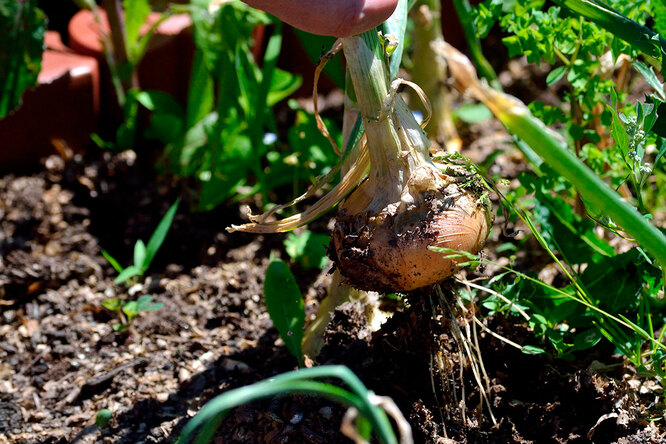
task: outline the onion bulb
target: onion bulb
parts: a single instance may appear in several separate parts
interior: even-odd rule
[[[378,70],[383,77],[383,64],[367,62],[372,59],[366,53],[372,50],[365,40],[355,37],[343,40],[343,46],[362,115],[370,157],[370,171],[367,178],[340,206],[332,236],[332,258],[342,275],[356,288],[384,292],[405,292],[437,283],[449,277],[456,271],[457,259],[431,249],[433,247],[476,253],[483,247],[492,224],[486,190],[479,177],[463,166],[434,164],[429,155],[430,142],[397,92],[400,80],[383,91],[381,81],[372,82],[378,76],[373,71]]]

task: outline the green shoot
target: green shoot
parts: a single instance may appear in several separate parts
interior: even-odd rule
[[[314,368],[303,369],[283,374],[267,380],[248,386],[228,391],[208,402],[195,417],[190,420],[175,443],[182,444],[193,442],[197,444],[205,444],[211,441],[218,427],[228,411],[240,405],[260,399],[293,394],[305,394],[321,396],[336,401],[347,407],[356,409],[359,418],[368,424],[367,434],[362,430],[357,430],[363,438],[368,439],[371,431],[381,444],[397,444],[398,440],[384,409],[379,406],[378,397],[368,390],[358,378],[348,368],[341,366],[322,366]],[[413,443],[408,425],[398,410],[394,408],[389,411],[401,430],[401,443]],[[344,389],[334,385],[318,381],[321,378],[336,378],[344,382],[348,389]]]
[[[154,302],[153,296],[149,295],[142,295],[136,300],[125,302],[118,298],[109,298],[102,302],[103,306],[117,315],[119,322],[112,324],[115,331],[123,332],[128,330],[133,320],[142,313],[152,312],[160,309],[165,305],[160,302]]]
[[[95,425],[101,429],[106,428],[112,417],[112,412],[108,409],[101,409],[101,410],[97,412],[95,420]]]
[[[102,254],[118,273],[114,283],[119,284],[124,283],[144,275],[164,241],[170,228],[181,200],[177,199],[164,215],[151,237],[147,245],[140,239],[135,243],[133,255],[133,264],[124,269],[118,261],[103,249]],[[154,298],[150,295],[142,295],[136,300],[124,301],[119,298],[109,298],[102,302],[103,306],[117,315],[119,322],[113,323],[114,331],[127,331],[134,319],[142,313],[156,311],[163,307],[163,303],[153,302]]]
[[[179,198],[167,211],[151,236],[147,246],[142,240],[137,240],[134,247],[133,264],[126,268],[122,268],[117,260],[111,256],[108,252],[102,251],[103,256],[107,259],[114,269],[119,273],[114,282],[117,284],[124,283],[133,278],[143,276],[150,266],[157,252],[162,245],[168,233],[180,203]]]

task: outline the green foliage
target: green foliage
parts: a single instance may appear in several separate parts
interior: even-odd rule
[[[264,285],[264,292],[267,309],[273,323],[291,354],[298,360],[300,366],[303,366],[304,359],[301,347],[305,319],[304,302],[299,288],[294,277],[286,263],[278,259],[273,259],[267,268]]]
[[[37,8],[37,0],[31,0],[19,1],[15,0],[0,0],[0,55],[0,119],[20,105],[22,96],[25,91],[36,84],[41,65],[44,37],[47,21],[43,12]]]
[[[120,265],[118,261],[103,249],[102,253],[119,275],[114,279],[115,284],[125,283],[137,277],[143,276],[150,266],[157,252],[162,245],[168,233],[180,203],[179,198],[167,211],[151,236],[147,245],[141,240],[137,240],[134,246],[133,257],[133,264],[125,268]],[[125,301],[119,298],[109,298],[102,302],[103,307],[117,314],[119,321],[112,326],[117,331],[126,331],[134,319],[142,313],[159,310],[165,304],[153,302],[154,298],[150,295],[143,295],[135,300]]]
[[[336,38],[329,36],[322,36],[295,29],[296,34],[299,38],[301,44],[312,62],[318,64],[320,57],[328,51],[332,47],[335,42]],[[340,58],[334,58],[326,64],[323,72],[331,78],[338,87],[344,88],[345,82],[345,71],[342,62]]]
[[[541,245],[554,261],[560,273],[569,282],[557,286],[539,281],[535,275],[520,273],[508,267],[506,272],[493,277],[486,285],[496,294],[481,298],[481,305],[491,314],[504,312],[514,315],[528,314],[530,326],[538,337],[548,341],[560,357],[572,357],[572,353],[594,347],[605,339],[610,342],[637,365],[643,366],[643,356],[646,346],[652,355],[662,348],[654,334],[654,324],[661,326],[666,318],[665,305],[658,296],[663,284],[661,271],[638,247],[619,254],[602,238],[598,236],[590,220],[583,219],[561,200],[552,196],[552,190],[561,189],[565,185],[555,177],[522,175],[520,179],[521,185],[507,194],[505,203],[525,222]],[[502,249],[511,255],[520,248],[520,244],[514,249]]]
[[[519,145],[531,160],[538,154],[545,162],[536,164],[536,175],[520,176],[520,186],[508,193],[505,200],[510,220],[521,219],[550,257],[558,272],[554,283],[548,284],[531,274],[518,272],[511,268],[489,280],[480,304],[490,313],[508,313],[524,317],[537,336],[548,342],[559,356],[572,358],[575,352],[610,343],[640,368],[663,374],[664,347],[655,332],[662,329],[666,316],[664,305],[658,295],[664,284],[661,270],[643,249],[664,264],[664,237],[656,228],[647,222],[655,208],[648,205],[644,194],[650,191],[646,184],[664,174],[652,167],[663,157],[660,111],[664,96],[663,85],[652,68],[660,68],[663,40],[642,25],[651,11],[652,2],[613,1],[611,6],[620,11],[624,16],[600,2],[567,0],[553,2],[518,0],[509,3],[488,0],[476,8],[476,26],[486,33],[496,23],[509,34],[504,40],[511,56],[525,55],[529,62],[553,64],[546,84],[563,86],[562,102],[554,106],[536,102],[529,104],[530,110],[547,124],[564,128],[568,146],[540,123],[507,109],[500,117],[507,127],[530,146]],[[628,76],[632,67],[655,91],[644,102],[628,103],[625,81],[614,81],[614,64],[619,60]],[[606,240],[589,218],[572,208],[577,198],[581,198],[588,215],[613,232],[620,227],[641,245],[619,254]],[[641,213],[632,211],[618,195],[607,190],[600,178],[606,179],[615,189],[623,186],[634,194],[632,202]],[[526,239],[497,249],[514,261],[514,254],[525,247]],[[581,157],[595,173],[596,177],[572,156],[571,151]]]
[[[341,366],[322,366],[285,373],[254,384],[225,392],[208,402],[195,417],[189,421],[176,441],[177,444],[193,443],[198,444],[205,444],[210,442],[221,422],[230,410],[240,405],[260,399],[293,394],[303,394],[321,396],[340,403],[347,407],[353,407],[360,413],[355,423],[360,436],[368,440],[373,432],[380,444],[397,444],[398,440],[386,414],[373,400],[374,396],[348,368]],[[322,378],[339,378],[348,388],[347,390],[331,384],[317,381]]]
[[[454,112],[455,116],[462,121],[469,124],[478,123],[488,120],[492,118],[492,113],[485,105],[481,104],[474,103],[464,105],[458,108]]]
[[[147,245],[140,239],[135,243],[133,254],[133,264],[123,269],[118,262],[107,251],[101,251],[104,256],[119,274],[113,283],[123,283],[134,277],[141,276],[147,271],[157,252],[162,245],[168,233],[180,203],[179,198],[167,211],[159,223],[152,235]]]
[[[284,243],[286,251],[292,260],[300,264],[303,269],[324,269],[328,263],[327,248],[330,242],[330,236],[326,234],[314,233],[308,230],[299,234],[289,233]]]
[[[109,298],[102,302],[103,306],[110,311],[114,312],[118,316],[119,322],[113,323],[113,330],[123,332],[128,330],[133,320],[142,313],[152,312],[160,309],[165,305],[160,302],[154,302],[154,297],[150,295],[141,295],[138,299],[125,302],[119,298]]]
[[[193,177],[197,184],[200,210],[208,210],[242,191],[246,194],[260,192],[267,203],[269,190],[295,178],[280,171],[280,164],[287,156],[277,151],[276,137],[277,127],[272,110],[274,105],[288,96],[300,86],[301,79],[275,67],[282,43],[281,24],[262,12],[255,10],[240,2],[225,3],[211,13],[207,0],[198,0],[178,10],[186,11],[192,16],[196,49],[188,98],[185,109],[174,103],[140,101],[153,112],[147,136],[158,139],[166,145],[163,161],[167,171],[181,178]],[[262,67],[255,61],[252,51],[252,30],[258,25],[275,25],[262,56]]]

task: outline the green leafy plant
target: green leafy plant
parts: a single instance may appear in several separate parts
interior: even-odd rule
[[[141,240],[135,242],[133,264],[124,268],[107,252],[103,250],[102,254],[119,274],[113,282],[119,284],[128,282],[144,275],[164,241],[168,233],[180,203],[179,198],[166,212],[153,233],[147,245]],[[117,315],[119,322],[112,325],[115,331],[127,331],[133,320],[142,313],[156,311],[163,307],[163,303],[154,301],[153,295],[143,295],[135,300],[125,301],[120,298],[109,298],[102,302],[103,306]]]
[[[118,316],[119,322],[113,324],[113,330],[122,332],[128,330],[133,320],[141,314],[156,311],[162,308],[164,304],[160,302],[154,302],[154,297],[150,295],[141,295],[138,299],[129,301],[124,301],[119,298],[109,298],[102,302],[103,306],[114,313]]]
[[[553,67],[546,79],[547,84],[563,83],[567,88],[558,107],[537,101],[529,104],[531,111],[548,125],[564,125],[571,148],[579,157],[584,158],[592,152],[599,158],[604,157],[604,162],[594,171],[618,187],[628,180],[631,188],[623,187],[625,194],[632,192],[642,213],[650,212],[643,204],[642,193],[645,183],[638,176],[636,169],[641,168],[646,172],[644,150],[630,150],[634,161],[622,160],[602,151],[615,142],[611,152],[624,149],[620,143],[628,138],[617,131],[622,125],[617,117],[623,113],[625,123],[638,118],[650,128],[632,132],[632,136],[643,134],[646,145],[658,143],[657,137],[662,136],[657,111],[664,98],[663,86],[652,69],[660,69],[665,43],[657,34],[643,25],[651,13],[655,15],[655,2],[629,2],[622,0],[613,0],[610,6],[598,1],[562,0],[549,5],[542,1],[519,0],[511,3],[489,0],[481,4],[472,14],[481,36],[485,36],[496,22],[509,35],[503,39],[511,56],[525,55],[528,61],[536,64],[547,63]],[[639,105],[626,102],[632,68],[652,86],[655,92],[648,97],[649,103]],[[626,128],[632,130],[639,129],[634,125]],[[607,105],[611,97],[612,107]],[[651,117],[643,122],[645,116]]]
[[[300,86],[300,78],[275,67],[282,43],[281,24],[262,12],[253,9],[239,1],[224,2],[215,9],[211,9],[208,0],[195,0],[189,5],[177,9],[192,16],[196,49],[187,103],[185,109],[171,100],[166,107],[163,97],[150,103],[142,98],[141,103],[152,111],[150,128],[147,135],[163,142],[166,146],[163,162],[167,171],[181,178],[193,178],[198,189],[198,209],[207,210],[243,190],[242,196],[261,192],[264,203],[268,202],[269,190],[294,180],[294,174],[285,173],[285,167],[307,161],[280,152],[277,148],[277,128],[272,109],[275,104],[287,97]],[[252,32],[256,26],[274,25],[259,66],[252,53]]]
[[[282,374],[255,384],[225,392],[207,403],[196,416],[189,421],[176,441],[179,444],[191,443],[204,444],[212,440],[217,429],[229,410],[240,405],[264,398],[294,394],[305,394],[324,397],[340,403],[350,409],[348,415],[354,423],[343,425],[343,433],[368,441],[373,434],[381,444],[397,444],[398,440],[387,415],[388,411],[397,424],[400,432],[400,442],[408,444],[413,442],[410,427],[393,402],[388,398],[379,397],[367,389],[359,379],[348,368],[341,366],[322,366],[315,368],[303,369]],[[348,389],[317,380],[322,378],[331,378],[340,379]]]
[[[313,269],[324,269],[328,263],[327,249],[330,242],[330,236],[325,234],[315,233],[309,230],[306,230],[299,234],[289,233],[284,242],[286,252],[290,256],[291,260],[297,262],[304,270]]]
[[[115,150],[133,149],[139,133],[139,103],[138,96],[141,92],[138,73],[138,68],[159,25],[173,13],[171,8],[166,9],[157,20],[153,21],[145,33],[140,32],[152,12],[149,0],[103,0],[102,4],[108,20],[109,32],[102,34],[101,39],[105,60],[108,66],[118,105],[123,110],[123,121],[117,129],[114,141],[110,142],[104,140],[97,134],[92,135],[93,140],[99,147]],[[101,25],[102,21],[99,8],[94,0],[75,0],[80,7],[91,10],[95,16],[96,22]]]
[[[25,91],[36,84],[41,65],[44,37],[47,21],[46,16],[37,6],[37,0],[18,1],[14,0],[0,0],[0,64],[0,118],[4,117],[11,111],[20,105],[22,96]]]
[[[168,233],[180,203],[179,198],[167,211],[159,223],[152,235],[147,245],[140,239],[135,243],[134,247],[133,264],[124,268],[106,251],[101,252],[104,256],[119,274],[114,281],[116,283],[124,283],[133,278],[142,276],[147,271],[157,252],[162,245]]]
[[[264,291],[266,307],[273,323],[291,354],[298,360],[299,366],[303,366],[304,358],[301,346],[305,318],[304,303],[300,290],[292,273],[286,263],[278,259],[273,259],[267,268],[264,285]]]
[[[565,142],[531,114],[525,105],[511,97],[481,84],[477,79],[467,60],[450,47],[441,48],[458,82],[480,100],[518,137],[545,161],[538,165],[537,175],[524,174],[520,178],[521,186],[509,193],[505,202],[530,230],[570,284],[562,287],[546,284],[531,276],[514,271],[494,277],[487,284],[492,296],[481,302],[492,313],[508,310],[526,317],[537,335],[548,339],[557,353],[563,356],[595,346],[604,337],[638,367],[645,368],[645,356],[652,356],[652,370],[660,373],[663,363],[662,337],[654,336],[663,322],[663,305],[657,296],[663,287],[662,273],[657,265],[665,266],[663,251],[666,240],[663,234],[605,183],[567,148]],[[621,255],[595,233],[593,221],[581,217],[555,194],[567,195],[571,185],[578,191],[591,211],[606,218],[605,226],[619,227],[634,238],[640,245]],[[619,146],[625,146],[624,152],[640,151],[645,137],[639,134],[639,128],[651,128],[656,118],[653,107],[638,105],[636,120],[616,115],[612,135]],[[626,163],[638,173],[646,175],[645,171]],[[627,132],[622,124],[635,125]],[[643,176],[636,175],[635,181],[643,180]]]

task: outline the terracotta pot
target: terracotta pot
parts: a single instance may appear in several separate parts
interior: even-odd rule
[[[184,105],[187,95],[189,78],[194,48],[191,32],[191,20],[188,14],[178,14],[169,18],[159,25],[152,38],[148,49],[138,68],[138,76],[141,89],[163,91],[171,94]],[[69,44],[73,51],[96,58],[100,62],[102,79],[101,101],[103,113],[102,118],[108,130],[115,129],[121,114],[117,108],[117,101],[104,55],[101,40],[104,32],[110,32],[105,11],[100,10],[101,30],[91,11],[81,10],[71,19],[68,26]],[[159,19],[160,14],[152,12],[141,32],[146,32],[153,23]]]
[[[38,78],[38,86],[24,94],[22,106],[0,121],[0,170],[6,171],[13,169],[35,165],[40,158],[59,151],[65,146],[75,151],[82,151],[90,142],[90,134],[97,130],[97,117],[99,110],[99,67],[96,59],[72,52],[62,43],[59,33],[52,31],[47,31],[45,38],[46,49],[43,54],[42,68]]]

